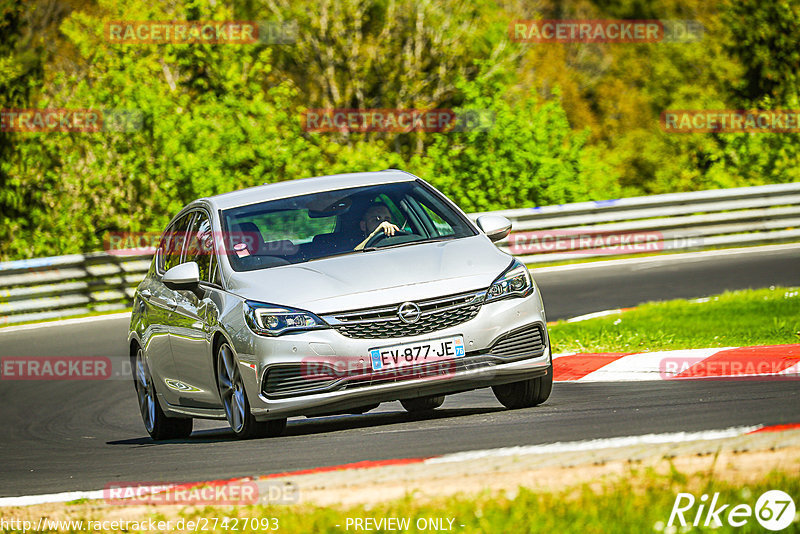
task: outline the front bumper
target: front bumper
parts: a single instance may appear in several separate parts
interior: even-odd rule
[[[376,403],[430,395],[448,394],[539,377],[551,372],[551,354],[543,307],[537,290],[529,297],[508,299],[483,304],[475,317],[463,323],[424,335],[385,339],[356,339],[344,336],[334,329],[316,330],[270,338],[250,334],[237,336],[236,349],[253,415],[260,420],[300,415],[315,415],[340,411]],[[374,348],[439,339],[458,335],[463,336],[467,355],[446,365],[412,371],[393,377],[378,376],[369,370],[369,351]],[[317,369],[331,367],[342,371],[337,379],[318,382],[314,388],[286,393],[264,391],[265,377],[277,369]],[[490,353],[491,347],[510,333],[536,327],[542,332],[541,347],[528,353],[500,356]]]

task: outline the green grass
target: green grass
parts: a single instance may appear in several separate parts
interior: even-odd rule
[[[632,352],[677,349],[800,343],[800,291],[796,288],[777,287],[768,289],[733,291],[714,296],[704,303],[682,300],[648,303],[620,314],[573,323],[560,321],[548,328],[554,352]]]
[[[586,484],[565,490],[539,492],[523,488],[513,497],[487,493],[474,497],[455,496],[421,504],[411,494],[400,500],[371,506],[341,507],[287,506],[209,507],[184,509],[179,516],[185,521],[206,521],[210,518],[240,518],[236,525],[230,520],[225,528],[219,522],[215,531],[268,532],[272,530],[243,528],[243,521],[277,520],[278,532],[300,533],[331,533],[354,532],[352,524],[347,528],[347,518],[396,518],[409,520],[410,528],[405,532],[426,532],[416,526],[420,519],[454,518],[452,532],[499,534],[506,533],[613,534],[675,532],[708,532],[741,534],[764,531],[753,516],[744,527],[734,528],[726,524],[721,528],[700,527],[681,530],[666,527],[678,492],[692,493],[696,499],[695,506],[683,515],[689,523],[693,522],[701,494],[712,495],[719,491],[717,505],[730,504],[721,517],[724,524],[728,511],[737,504],[745,504],[753,508],[759,496],[767,490],[778,489],[795,496],[800,495],[800,477],[787,472],[772,472],[756,484],[743,485],[720,480],[709,472],[688,476],[673,469],[667,474],[656,474],[651,468],[641,469],[631,468],[626,476],[592,487]],[[784,532],[798,532],[798,524],[796,519]],[[375,532],[390,532],[384,528]]]

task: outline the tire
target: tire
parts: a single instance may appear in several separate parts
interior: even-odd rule
[[[439,396],[431,396],[408,399],[404,399],[400,401],[405,410],[411,413],[427,411],[433,410],[441,406],[445,399],[445,395]]]
[[[509,409],[513,409],[533,407],[543,403],[548,399],[552,391],[553,377],[552,365],[545,376],[518,382],[496,386],[493,386],[492,389],[498,401]]]
[[[218,389],[228,422],[236,437],[240,439],[246,439],[262,437],[273,437],[282,434],[286,426],[286,418],[262,422],[257,421],[251,412],[237,360],[228,342],[222,342],[218,348],[217,353],[217,377]]]
[[[134,383],[137,395],[140,411],[145,428],[153,440],[157,441],[171,439],[185,439],[191,435],[193,423],[193,418],[174,418],[166,416],[159,404],[154,384],[142,348],[138,346],[134,362]]]

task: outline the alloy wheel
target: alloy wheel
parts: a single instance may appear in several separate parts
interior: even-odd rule
[[[232,429],[237,433],[241,432],[245,423],[246,413],[246,402],[243,382],[233,353],[228,343],[223,343],[220,347],[218,361],[218,382],[220,394],[228,421]]]
[[[151,377],[144,358],[142,349],[138,348],[136,356],[136,388],[140,410],[146,430],[150,433],[154,431],[156,415],[156,402],[154,390]]]

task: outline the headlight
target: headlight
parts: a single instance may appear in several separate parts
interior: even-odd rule
[[[486,302],[507,298],[528,296],[533,290],[533,284],[531,276],[526,266],[519,261],[515,259],[510,266],[490,287],[487,293]]]
[[[309,330],[329,327],[326,322],[310,312],[254,301],[245,301],[244,313],[247,324],[256,334],[271,336],[277,336],[290,331]]]

